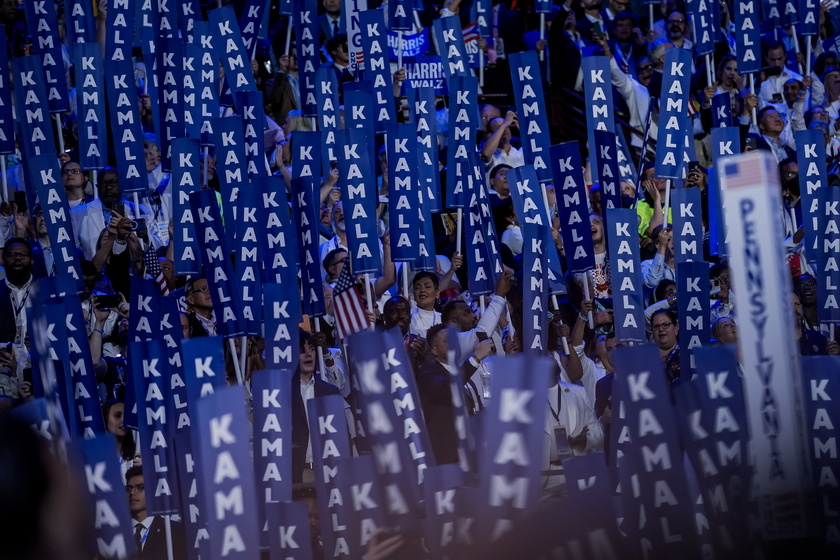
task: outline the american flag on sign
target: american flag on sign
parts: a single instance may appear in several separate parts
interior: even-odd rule
[[[350,265],[348,261],[343,266],[334,290],[333,301],[335,320],[338,338],[343,339],[352,334],[368,328],[370,324],[365,307],[350,270]]]
[[[772,155],[755,151],[747,154],[725,158],[721,164],[721,181],[723,189],[729,189],[762,185],[778,185],[778,174],[774,175],[772,169],[775,160]]]

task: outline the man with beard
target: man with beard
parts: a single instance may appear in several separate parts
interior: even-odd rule
[[[34,279],[31,273],[33,263],[31,247],[24,238],[11,238],[5,243],[3,251],[3,260],[6,276],[5,280],[0,280],[0,343],[0,350],[10,358],[16,356],[20,357],[28,354],[24,342],[27,332],[26,310],[32,305],[30,293]],[[5,394],[13,398],[19,398],[16,389],[21,380],[11,363],[11,359],[5,359],[0,367],[0,394]],[[16,380],[7,383],[6,377]]]
[[[785,66],[786,58],[786,49],[783,43],[774,40],[767,48],[765,56],[765,61],[767,68],[774,69],[778,69],[779,74],[768,76],[762,71],[763,80],[760,87],[759,96],[759,106],[763,107],[769,104],[776,103],[782,103],[784,98],[783,93],[784,85],[788,80],[793,79],[797,80],[803,83],[806,87],[810,87],[811,83],[810,77],[805,78],[789,69]],[[826,84],[826,92],[828,93],[828,84]]]
[[[666,22],[668,39],[674,47],[692,50],[694,43],[685,37],[687,26],[687,19],[686,15],[678,11],[674,11],[667,16]]]
[[[577,21],[577,29],[584,39],[591,41],[604,35],[606,30],[605,21],[602,15],[601,10],[602,4],[601,0],[579,0],[583,11],[583,17]]]

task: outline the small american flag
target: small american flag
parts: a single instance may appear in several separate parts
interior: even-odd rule
[[[370,324],[364,304],[350,270],[350,265],[348,261],[343,266],[335,287],[333,302],[336,326],[338,338],[343,339],[352,334],[368,328]]]
[[[166,280],[162,270],[159,264],[158,256],[154,250],[151,248],[144,253],[144,263],[146,266],[146,271],[149,276],[154,278],[160,287],[162,295],[169,295],[170,291]]]
[[[771,154],[754,151],[749,153],[730,157],[721,163],[721,182],[724,190],[761,185],[778,185],[778,172],[773,169],[775,160]]]

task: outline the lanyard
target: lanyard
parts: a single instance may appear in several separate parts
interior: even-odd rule
[[[558,383],[557,388],[557,410],[556,412],[549,399],[548,404],[550,409],[553,416],[558,423],[560,422],[559,417],[559,412],[561,409],[561,396],[560,391],[561,389]]]

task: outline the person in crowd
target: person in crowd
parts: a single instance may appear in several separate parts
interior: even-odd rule
[[[635,17],[629,10],[616,13],[612,20],[612,29],[610,33],[611,37],[608,42],[609,48],[621,72],[638,79],[636,72],[638,61],[646,55],[644,38],[636,25]],[[611,8],[615,1],[610,4]],[[622,5],[626,7],[627,3]],[[609,14],[610,8],[607,8]]]
[[[512,167],[518,167],[525,164],[524,153],[521,148],[517,148],[511,145],[511,128],[518,128],[518,119],[515,111],[508,111],[504,119],[498,118],[491,120],[488,125],[490,136],[486,141],[481,149],[481,158],[486,164],[486,171],[490,171],[500,164],[506,164]]]
[[[435,309],[435,305],[440,295],[438,275],[434,273],[420,271],[413,277],[413,295],[416,306],[410,312],[410,333],[426,338],[427,331],[433,326],[441,322],[441,313]]]
[[[342,13],[342,4],[341,0],[322,0],[321,4],[324,9],[324,13],[319,16],[319,28],[320,32],[319,39],[322,45],[329,39],[347,33],[347,28],[344,16]]]
[[[141,466],[140,453],[136,450],[136,444],[131,430],[126,428],[124,424],[124,416],[125,406],[123,400],[113,399],[105,401],[102,407],[103,415],[107,432],[114,435],[123,476],[133,466]]]
[[[425,332],[422,336],[409,331],[412,309],[408,300],[402,296],[394,296],[385,302],[382,315],[383,325],[385,329],[399,328],[414,372],[418,372],[424,361],[426,348]]]
[[[330,68],[335,73],[339,89],[338,88],[339,104],[343,104],[344,84],[354,80],[353,72],[350,67],[350,58],[348,44],[348,39],[346,34],[342,33],[331,37],[325,42],[325,47],[330,57],[332,62],[325,64],[325,67]],[[333,1],[337,2],[337,0],[325,0],[328,1]]]
[[[330,251],[324,258],[322,264],[326,272],[324,279],[324,286],[334,289],[342,269],[344,265],[348,262],[349,256],[347,250],[339,247]]]
[[[300,80],[296,45],[291,43],[289,53],[279,57],[277,70],[274,77],[266,87],[267,95],[264,109],[267,116],[277,123],[284,123],[290,111],[301,108],[300,95]]]
[[[655,311],[652,316],[651,323],[654,343],[657,347],[665,368],[665,374],[668,382],[672,383],[680,378],[680,350],[678,340],[679,327],[676,312],[669,308]]]
[[[641,263],[641,267],[643,283],[650,290],[654,290],[663,279],[676,280],[676,270],[673,235],[671,228],[662,225],[655,227],[652,233],[656,250],[655,256],[651,259],[646,260]]]
[[[513,167],[507,164],[502,163],[492,168],[489,174],[489,182],[491,191],[489,195],[492,210],[494,209],[511,196],[510,186],[507,177],[507,171]]]
[[[592,293],[592,298],[606,298],[611,297],[612,291],[610,283],[610,275],[607,257],[607,249],[605,231],[603,218],[595,214],[590,214],[589,218],[595,258],[595,267],[591,273],[591,277],[594,290]]]
[[[93,195],[87,192],[89,188],[92,192],[87,174],[81,168],[78,162],[68,161],[62,164],[61,169],[62,180],[65,190],[69,207],[73,208],[90,202],[94,199]]]
[[[513,199],[510,197],[496,205],[493,211],[497,234],[501,235],[500,241],[509,248],[514,257],[522,254],[524,239],[522,233],[514,207]]]
[[[202,276],[194,276],[187,283],[185,288],[186,300],[188,307],[188,314],[192,337],[214,336],[219,334],[217,320],[213,308],[213,304],[209,289],[209,285],[206,277]]]
[[[171,520],[167,523],[161,516],[149,515],[147,511],[144,477],[142,467],[136,466],[129,469],[125,474],[127,498],[133,524],[134,541],[138,551],[140,559],[161,560],[168,558],[168,546],[167,541],[171,540],[173,552],[172,558],[182,560],[187,558],[186,537],[185,530],[181,522]],[[168,529],[170,536],[166,537]]]
[[[761,137],[779,162],[796,157],[796,148],[792,130],[789,125],[785,123],[781,115],[772,105],[769,104],[757,112],[757,117],[759,130],[761,134]]]
[[[784,97],[784,85],[791,79],[797,80],[810,87],[810,77],[804,78],[799,74],[786,67],[786,49],[784,43],[777,41],[773,41],[765,48],[765,62],[766,66],[758,95],[760,108],[775,103],[783,103]]]

